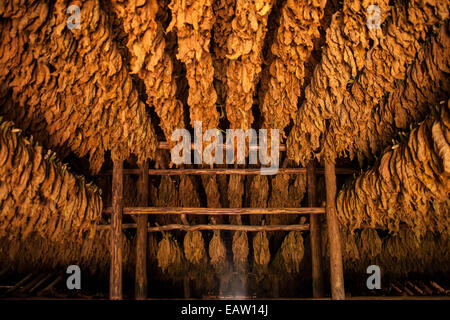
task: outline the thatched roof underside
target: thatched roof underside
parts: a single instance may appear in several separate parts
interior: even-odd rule
[[[340,158],[350,162],[356,157],[365,172],[346,183],[337,199],[338,213],[343,229],[346,267],[356,269],[361,261],[402,261],[396,274],[404,274],[411,270],[435,270],[431,266],[448,261],[449,224],[449,147],[448,102],[450,64],[449,1],[295,0],[89,0],[83,1],[5,0],[0,5],[0,115],[24,131],[17,131],[10,122],[2,122],[0,133],[0,261],[12,261],[20,269],[79,263],[87,265],[89,270],[107,272],[109,261],[108,230],[95,230],[101,216],[102,199],[98,189],[68,171],[60,161],[68,156],[89,159],[88,170],[98,174],[109,151],[112,159],[156,160],[155,167],[170,166],[156,150],[158,140],[169,140],[175,128],[191,129],[195,121],[203,121],[203,131],[212,128],[278,128],[287,147],[286,161],[306,165],[311,159]],[[287,274],[300,272],[304,252],[290,252],[288,247],[304,247],[302,234],[235,233],[231,245],[224,246],[225,236],[217,231],[210,240],[205,233],[170,233],[149,236],[149,259],[172,278],[187,272],[192,277],[210,267],[218,274],[229,273],[233,262],[242,270],[251,265],[260,277],[272,273]],[[305,203],[306,176],[294,176],[250,177],[235,176],[162,178],[150,186],[150,203],[155,206],[264,207],[296,207]],[[287,217],[262,216],[253,216],[245,222],[253,225],[301,223],[306,221]],[[188,223],[241,223],[240,218],[216,217],[190,217]],[[79,29],[67,29],[69,5],[81,7]],[[367,9],[375,3],[380,7],[380,28],[369,29],[366,24],[371,14]],[[150,217],[150,224],[183,223],[178,216]],[[133,254],[131,237],[124,237],[126,266],[132,266]],[[126,204],[136,204],[131,187],[133,178],[125,178]],[[389,231],[391,235],[378,237],[375,228]]]

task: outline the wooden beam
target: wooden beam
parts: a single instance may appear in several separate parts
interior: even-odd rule
[[[35,284],[39,282],[40,280],[45,278],[48,275],[44,273],[43,274],[39,274],[33,279],[25,285],[18,290],[20,293],[24,293],[30,289],[35,286]]]
[[[17,283],[12,287],[6,291],[3,295],[7,295],[9,293],[14,291],[19,288],[34,275],[31,273]]]
[[[264,231],[305,231],[309,230],[309,224],[297,225],[270,225],[266,226],[244,225],[231,225],[227,224],[217,225],[193,225],[189,226],[180,224],[170,224],[172,225],[167,225],[155,227],[149,227],[147,231],[152,232],[164,231],[177,230],[189,231],[206,230],[219,230],[242,231],[249,231],[253,232]]]
[[[58,277],[47,286],[43,289],[38,292],[38,295],[41,295],[47,291],[50,291],[57,283],[61,281],[64,277],[63,275],[59,275]]]
[[[147,227],[148,215],[137,215],[137,231],[136,254],[136,265],[135,288],[135,298],[138,300],[143,300],[147,298]],[[149,190],[148,191],[149,175],[147,174],[149,166],[148,161],[145,161],[140,167],[141,173],[139,177],[137,190],[138,192],[138,203],[142,206],[148,206]]]
[[[229,175],[233,174],[242,175],[261,175],[261,168],[214,168],[210,169],[190,168],[181,168],[179,169],[149,169],[149,175]],[[307,174],[307,169],[305,168],[279,168],[276,174]],[[337,168],[336,170],[336,174],[349,175],[361,172],[357,169],[345,168]],[[139,175],[141,170],[137,169],[125,169],[123,174],[130,175]],[[100,175],[111,175],[112,171],[111,170],[101,171]],[[324,169],[316,169],[316,174],[324,174]]]
[[[160,226],[154,227],[148,227],[147,230],[149,232],[154,232],[176,230],[190,231],[205,230],[220,230],[243,231],[257,232],[260,231],[305,231],[309,230],[309,224],[297,225],[266,225],[262,226],[246,225],[234,225],[226,224],[218,225],[214,224],[198,225],[191,225],[191,226],[179,224],[171,224],[169,225]],[[138,226],[135,224],[123,224],[123,229],[135,228]],[[98,225],[96,229],[101,230],[107,229],[111,227],[110,225]]]
[[[115,300],[121,300],[122,298],[122,242],[122,226],[123,204],[123,161],[119,160],[114,160],[113,165],[112,189],[113,199],[113,204],[111,216],[111,253],[110,276],[110,299]]]
[[[317,215],[310,215],[310,232],[311,246],[312,268],[312,281],[313,297],[318,298],[323,297],[323,280],[321,248],[321,232],[320,217]],[[312,160],[307,167],[307,174],[308,206],[313,207],[317,205],[316,185],[315,166]]]
[[[158,145],[158,149],[165,150],[170,150],[170,146],[168,142],[166,141],[160,141]],[[285,151],[286,151],[286,145],[284,144],[280,144],[279,149],[280,152]],[[257,146],[250,146],[249,150],[258,150],[260,149],[259,145],[255,145]],[[232,149],[227,144],[223,144],[223,148],[224,150],[228,149]],[[197,149],[195,147],[195,144],[191,143],[191,149],[193,150]]]
[[[328,232],[330,253],[331,291],[332,295],[332,299],[339,300],[345,299],[344,279],[343,272],[342,252],[340,235],[339,224],[336,212],[336,183],[335,164],[325,157],[325,173],[326,195],[326,216],[328,228]]]
[[[47,274],[44,278],[39,281],[36,285],[32,287],[29,291],[30,294],[34,292],[37,288],[50,278],[53,275],[51,274]]]
[[[268,214],[270,215],[287,214],[307,215],[324,214],[326,209],[322,207],[312,207],[290,208],[207,208],[185,207],[127,207],[123,208],[123,214],[141,215],[145,215],[149,214],[154,215],[160,215],[173,214],[180,215],[184,214],[199,215],[251,215]],[[110,207],[104,209],[103,213],[110,214],[114,210]]]

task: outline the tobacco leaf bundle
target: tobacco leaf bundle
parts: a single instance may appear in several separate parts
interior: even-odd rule
[[[410,1],[407,6],[400,5],[394,6],[391,12],[392,19],[387,22],[385,27],[377,37],[373,46],[367,53],[365,60],[365,66],[356,79],[351,84],[351,94],[345,96],[341,104],[335,107],[335,113],[339,117],[332,117],[325,144],[328,149],[336,150],[337,156],[347,150],[351,151],[350,156],[354,156],[353,143],[360,135],[354,133],[360,131],[366,131],[367,122],[372,118],[375,107],[385,99],[389,94],[395,90],[396,83],[403,81],[408,68],[413,62],[425,39],[426,33],[431,26],[448,18],[449,4],[443,5],[436,2],[429,6],[421,1]],[[420,20],[426,21],[423,25],[417,26],[416,13],[418,9],[423,15]],[[378,137],[371,129],[370,136]],[[364,150],[366,154],[368,150]]]
[[[227,39],[226,47],[227,51],[226,56],[229,60],[227,64],[226,77],[226,113],[232,129],[241,129],[245,131],[250,128],[253,121],[252,107],[255,90],[261,71],[262,58],[262,49],[267,28],[268,17],[274,1],[272,0],[236,0],[235,13],[234,17],[231,23],[232,30]]]
[[[243,231],[236,231],[233,236],[232,245],[233,259],[238,269],[246,267],[248,255],[249,253],[248,240],[247,233]]]
[[[335,109],[349,93],[346,88],[350,79],[355,77],[365,64],[365,56],[369,48],[369,38],[375,39],[380,30],[367,31],[366,24],[369,15],[366,10],[371,4],[377,4],[381,10],[380,23],[387,17],[388,7],[388,1],[360,1],[346,0],[343,4],[343,9],[333,15],[331,24],[326,33],[326,44],[322,50],[322,60],[316,67],[309,86],[305,90],[305,99],[296,116],[293,127],[287,141],[287,152],[288,158],[304,165],[314,156],[313,152],[321,147],[321,137],[326,129],[326,120],[335,117],[339,117]]]
[[[445,234],[427,232],[422,239],[417,239],[413,231],[408,229],[403,229],[396,235],[390,236],[383,241],[383,251],[380,258],[383,264],[390,267],[388,272],[394,276],[401,277],[407,276],[412,273],[424,273],[424,269],[428,273],[433,274],[445,272],[446,274],[449,270],[449,264],[450,258],[448,248],[450,242],[450,238]]]
[[[448,52],[450,47],[450,36],[447,22],[441,28],[437,36],[432,36],[418,53],[414,63],[407,71],[405,80],[396,81],[396,87],[389,96],[387,101],[382,100],[377,107],[372,110],[372,116],[366,121],[366,125],[358,128],[359,133],[354,145],[354,150],[357,154],[359,159],[379,154],[395,137],[399,131],[407,130],[411,124],[424,119],[430,111],[430,107],[447,98],[450,90],[450,64]]]
[[[148,265],[152,267],[156,267],[157,263],[157,256],[158,244],[155,233],[148,233],[147,250],[147,259]]]
[[[171,143],[171,136],[174,130],[184,128],[183,109],[183,105],[176,97],[177,86],[173,75],[174,69],[171,58],[166,51],[166,41],[162,24],[157,19],[157,13],[161,6],[157,1],[144,0],[139,2],[119,0],[112,1],[114,11],[123,27],[125,33],[128,39],[126,45],[131,55],[129,63],[130,73],[135,74],[144,81],[146,95],[148,104],[154,107],[157,114],[161,121],[160,125],[168,142]]]
[[[18,1],[7,1],[1,14],[4,21],[0,27],[0,32],[2,39],[2,54],[0,60],[0,81],[5,85],[0,95],[5,102],[0,111],[9,119],[20,125],[22,129],[34,134],[37,140],[56,151],[63,157],[72,151],[79,157],[89,156],[91,172],[98,172],[104,160],[105,151],[110,150],[113,159],[124,159],[135,153],[139,161],[153,157],[156,149],[156,138],[152,123],[145,110],[145,106],[139,99],[131,78],[113,39],[106,14],[102,10],[98,0],[72,2],[79,6],[82,23],[79,29],[71,29],[67,27],[68,17],[66,13],[68,1],[57,0],[50,9],[50,4],[44,1],[26,2],[19,5]]]
[[[100,276],[105,278],[109,275],[110,253],[110,241],[109,230],[100,230],[91,237],[84,235],[77,239],[63,238],[56,241],[41,235],[37,232],[30,233],[25,242],[17,237],[5,236],[7,237],[0,237],[0,260],[6,263],[11,263],[15,271],[22,273],[32,273],[38,270],[52,272],[56,269],[65,269],[68,265],[75,264],[79,265],[81,269],[91,274]],[[123,260],[125,272],[131,272],[135,265],[133,260],[135,255],[135,248],[127,238],[123,236]]]
[[[444,104],[439,106],[434,116],[431,116],[410,132],[409,136],[405,137],[403,142],[396,144],[384,152],[377,164],[357,178],[349,185],[339,192],[337,199],[337,210],[340,221],[351,230],[359,228],[366,224],[372,227],[380,226],[388,229],[392,232],[398,232],[401,223],[407,224],[419,239],[427,230],[449,235],[450,220],[448,214],[448,197],[450,186],[448,181],[450,166],[449,160],[450,150],[449,139],[450,133],[450,114],[448,106]]]
[[[229,60],[226,58],[227,50],[227,45],[226,47],[227,40],[232,31],[232,22],[235,11],[235,0],[217,0],[213,2],[213,8],[215,20],[213,28],[213,39],[215,45],[211,48],[214,53],[212,57],[213,58],[215,86],[217,93],[217,101],[221,108],[221,112],[220,117],[223,117],[226,94],[226,72]]]
[[[192,182],[190,177],[188,176],[181,176],[180,180],[179,191],[179,198],[180,196],[179,202],[181,206],[188,207],[199,207],[200,205],[200,201],[197,193]]]
[[[218,208],[222,207],[220,199],[220,194],[216,178],[216,176],[202,176],[202,180],[203,186],[204,187],[207,199],[207,206],[210,208]],[[223,222],[223,217],[221,216],[210,216],[209,219],[215,224],[219,223],[219,224]]]
[[[286,174],[277,174],[272,180],[272,190],[268,205],[268,207],[276,208],[282,207],[286,207],[290,201],[289,188],[290,177]],[[266,218],[269,224],[277,225],[278,224],[291,224],[296,219],[296,215],[290,215],[287,214],[283,215],[267,215]]]
[[[226,249],[222,239],[220,235],[220,231],[215,231],[211,240],[209,244],[209,254],[211,263],[216,270],[216,271],[220,271],[226,263],[227,262],[227,258]]]
[[[278,259],[282,258],[285,271],[289,273],[300,273],[300,264],[302,260],[304,255],[304,251],[303,238],[301,232],[291,231],[285,238],[283,242],[279,251],[279,257]]]
[[[300,174],[295,177],[295,178],[294,182],[289,186],[289,198],[286,206],[289,207],[300,207],[305,194],[307,189],[307,176],[304,174]]]
[[[268,177],[264,175],[257,175],[253,177],[249,190],[250,196],[250,206],[254,208],[263,208],[267,207],[269,194],[269,186]],[[260,225],[263,219],[263,215],[250,215],[250,223],[253,225]]]
[[[63,238],[74,241],[86,233],[91,237],[95,234],[95,228],[101,217],[102,207],[101,190],[90,183],[86,183],[84,177],[72,174],[67,167],[58,160],[55,153],[51,151],[45,152],[42,146],[35,142],[33,137],[27,138],[23,135],[21,130],[14,128],[12,122],[6,122],[0,119],[0,236],[11,236],[23,241],[27,238],[30,233],[35,232],[41,236],[56,241]]]
[[[414,232],[408,228],[402,228],[395,234],[390,234],[379,238],[376,229],[364,229],[351,232],[347,229],[342,230],[343,259],[345,274],[364,274],[368,265],[377,264],[375,265],[384,266],[383,273],[387,275],[392,279],[397,279],[414,274],[423,274],[425,271],[428,275],[445,272],[449,272],[448,262],[450,258],[447,249],[450,241],[448,235],[441,234],[428,231],[421,239],[417,238]],[[321,252],[325,256],[330,255],[326,249]],[[327,243],[325,237],[322,237],[323,243]],[[328,264],[324,266],[328,269]]]
[[[179,199],[178,190],[174,182],[170,176],[162,176],[161,179],[158,190],[158,195],[156,203],[156,207],[177,207],[179,203]],[[179,223],[179,217],[174,217],[158,215],[157,220],[160,223],[164,224],[175,223]]]
[[[185,207],[200,207],[200,200],[197,192],[194,186],[190,177],[188,176],[181,176],[180,181],[178,192],[179,198],[178,202],[180,206]],[[203,217],[196,216],[191,218],[191,222],[199,223]]]
[[[270,256],[269,241],[266,232],[257,232],[254,237],[253,239],[253,243],[254,261],[257,267],[260,268],[266,269],[270,261],[271,254]]]
[[[191,263],[194,264],[206,263],[206,254],[203,237],[201,231],[195,231],[193,232],[187,232],[184,239],[184,251],[186,259]]]
[[[244,191],[244,185],[243,176],[239,175],[230,175],[228,186],[228,192],[229,208],[241,208],[242,206]],[[230,216],[230,222],[235,223],[240,223],[240,216]]]
[[[190,116],[192,126],[195,121],[202,121],[202,133],[208,129],[213,128],[217,128],[218,122],[218,113],[216,107],[217,95],[213,84],[214,72],[212,58],[210,52],[210,46],[211,32],[214,20],[211,0],[203,0],[199,1],[193,0],[172,0],[168,7],[172,10],[172,19],[167,31],[176,30],[178,41],[178,49],[177,58],[185,64],[186,68],[186,76],[188,80],[189,90],[188,104],[190,107]]]
[[[371,257],[375,257],[381,254],[382,250],[382,241],[378,235],[377,231],[374,229],[365,228],[367,229],[362,230],[359,240],[360,242],[360,251],[362,255],[365,255]]]
[[[184,261],[182,252],[178,243],[176,239],[170,234],[166,233],[163,237],[163,239],[159,242],[158,247],[157,255],[158,267],[161,268],[162,272],[166,273],[170,276],[178,276],[183,272],[184,268]]]
[[[276,33],[275,40],[271,47],[273,59],[269,67],[269,72],[265,75],[269,79],[262,79],[266,82],[262,102],[261,109],[264,119],[262,128],[268,128],[279,129],[284,138],[284,129],[294,117],[297,111],[297,105],[305,75],[305,63],[309,60],[311,52],[314,48],[314,40],[320,37],[319,28],[326,1],[304,1],[288,0],[284,4],[281,10],[280,24]]]

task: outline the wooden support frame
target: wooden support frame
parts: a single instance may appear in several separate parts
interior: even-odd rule
[[[148,215],[137,215],[137,232],[136,255],[135,291],[135,298],[138,300],[143,300],[147,298],[147,229]],[[148,188],[149,184],[148,168],[149,166],[148,161],[144,161],[140,166],[141,173],[139,177],[138,186],[138,201],[139,205],[144,206],[148,205],[149,192]]]
[[[110,275],[110,299],[115,300],[120,300],[123,298],[122,294],[122,279],[123,259],[122,236],[122,225],[123,203],[123,161],[119,160],[114,160],[113,163],[112,191],[113,197],[113,204],[111,216],[111,252]]]
[[[335,164],[329,159],[325,157],[325,173],[326,195],[326,216],[328,228],[328,235],[330,251],[330,261],[331,287],[332,299],[339,300],[344,300],[345,298],[344,280],[343,271],[342,252],[339,225],[336,212],[336,183]]]
[[[313,298],[319,298],[323,297],[323,276],[322,267],[321,244],[321,233],[320,216],[316,215],[310,215],[310,229],[311,249],[312,271],[312,280]],[[308,204],[311,208],[317,205],[316,183],[315,166],[313,160],[307,165],[307,182],[308,200]]]
[[[352,169],[336,169],[332,161],[325,159],[325,169],[317,169],[310,165],[306,168],[280,168],[278,173],[293,174],[307,174],[308,182],[308,208],[172,208],[148,207],[148,184],[149,174],[155,175],[214,174],[232,174],[253,175],[260,174],[260,169],[182,169],[150,170],[147,161],[138,169],[130,169],[124,170],[122,160],[113,160],[112,185],[113,202],[112,207],[104,209],[104,214],[111,214],[111,226],[99,226],[98,229],[111,229],[110,299],[118,300],[123,298],[122,287],[122,260],[123,256],[122,247],[122,228],[137,228],[135,299],[145,299],[147,294],[146,254],[147,248],[147,233],[174,230],[194,231],[199,230],[266,231],[305,231],[310,230],[313,277],[313,294],[315,298],[323,296],[323,285],[320,246],[320,218],[316,215],[326,213],[330,250],[331,289],[333,299],[345,299],[341,241],[336,211],[336,173],[345,174],[352,174],[359,171]],[[260,226],[238,225],[190,225],[176,224],[153,227],[148,227],[148,214],[203,215],[236,215],[269,214],[273,215],[284,214],[310,215],[310,224],[296,225],[274,225]],[[139,174],[138,195],[140,207],[123,207],[123,174]],[[319,173],[324,173],[326,186],[326,208],[317,207],[315,175]],[[137,215],[136,224],[122,225],[122,214]],[[110,174],[108,171],[102,174]]]

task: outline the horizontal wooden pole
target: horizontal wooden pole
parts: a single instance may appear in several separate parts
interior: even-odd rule
[[[248,231],[252,232],[265,231],[309,231],[309,224],[295,225],[266,225],[262,226],[250,225],[231,225],[227,224],[217,225],[191,225],[193,226],[178,224],[171,224],[157,227],[148,227],[147,230],[149,232],[154,232],[176,230],[190,231],[207,230],[219,230],[242,231]],[[123,224],[123,229],[136,228],[136,224]],[[110,225],[100,225],[96,228],[102,230],[110,228]]]
[[[309,215],[310,214],[325,214],[325,208],[321,207],[286,208],[200,208],[178,207],[123,207],[123,213],[131,215],[148,214],[152,215],[171,214],[180,215],[184,214],[201,215],[252,215],[267,214],[271,215],[286,214]],[[102,211],[107,214],[111,214],[111,206]]]
[[[170,149],[170,146],[168,142],[166,141],[160,141],[157,149],[168,150]],[[284,144],[280,144],[279,147],[279,151],[286,151],[286,145]],[[250,146],[250,150],[259,150],[259,145],[255,145],[257,146]],[[230,147],[229,148],[225,142],[223,145],[223,149],[229,149]],[[195,148],[195,146],[192,142],[191,144],[191,149],[194,150]]]
[[[214,168],[210,169],[188,168],[184,168],[182,169],[149,169],[149,175],[229,175],[233,174],[240,175],[261,175],[261,168]],[[276,174],[306,174],[306,168],[279,168]],[[345,168],[336,168],[336,174],[344,175],[348,175],[361,172],[357,169]],[[139,175],[140,171],[139,169],[124,169],[123,172],[127,175]],[[100,175],[111,175],[113,171],[109,170],[105,170],[100,173]],[[324,169],[316,169],[315,174],[324,174]]]
[[[359,227],[359,230],[368,229],[387,230],[387,227],[383,226],[378,226],[374,227],[367,225],[362,225],[360,229]],[[135,229],[137,226],[137,224],[135,223],[123,223],[122,225],[122,229]],[[110,228],[110,225],[97,225],[97,229],[99,229],[101,230]],[[402,224],[400,225],[400,229],[408,229],[410,228],[406,225]]]

